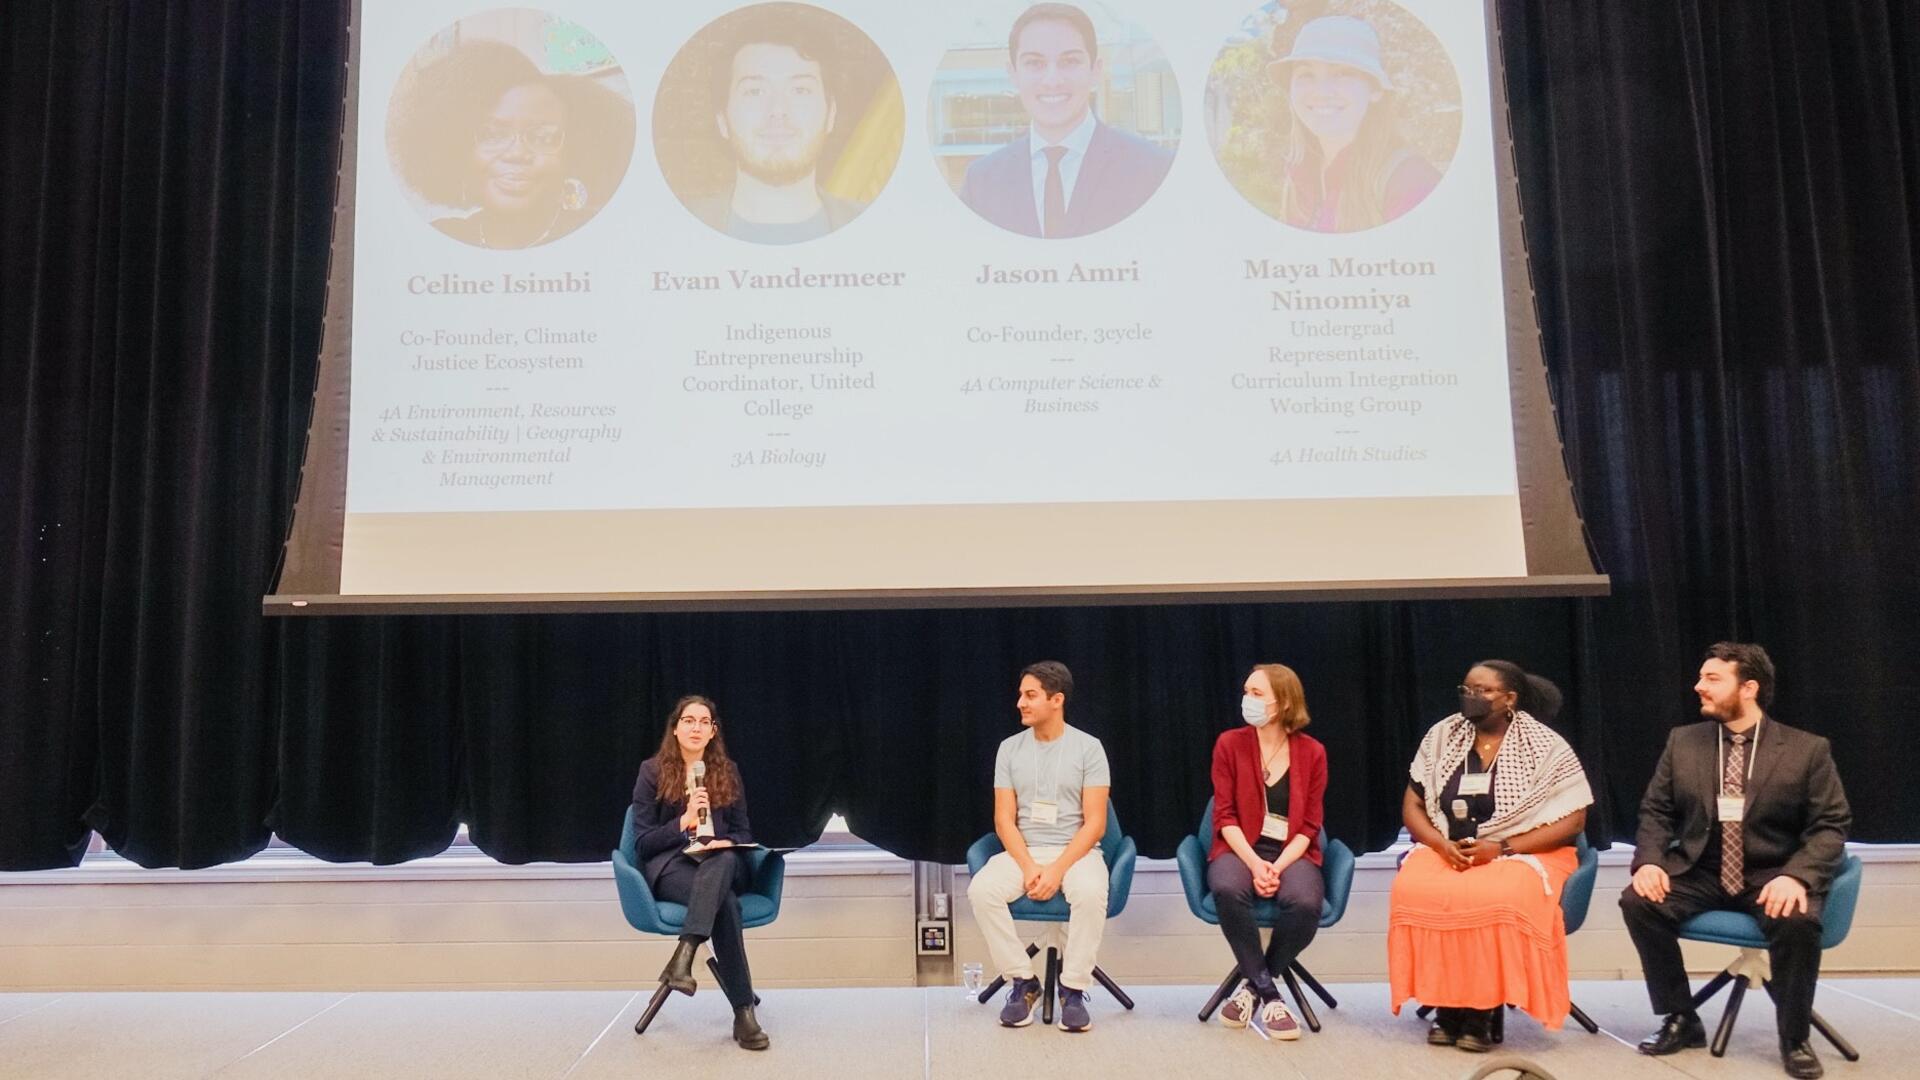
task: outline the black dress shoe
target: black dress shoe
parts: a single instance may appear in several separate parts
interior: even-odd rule
[[[661,974],[660,981],[676,992],[691,996],[696,991],[697,984],[691,968],[699,945],[684,941],[678,943],[675,950]]]
[[[1684,1049],[1704,1047],[1707,1043],[1704,1025],[1696,1013],[1674,1013],[1666,1016],[1659,1030],[1638,1044],[1639,1053],[1655,1056],[1662,1056],[1672,1054]]]
[[[1493,1048],[1488,1011],[1476,1009],[1461,1009],[1460,1013],[1461,1019],[1458,1038],[1454,1045],[1461,1050],[1472,1053],[1487,1053]]]
[[[1427,1040],[1430,1045],[1441,1046],[1451,1046],[1456,1043],[1460,1032],[1460,1010],[1448,1007],[1440,1007],[1435,1010],[1435,1017],[1429,1028]]]
[[[1782,1059],[1786,1073],[1797,1080],[1809,1080],[1824,1076],[1824,1069],[1808,1042],[1803,1041],[1796,1045],[1782,1045]]]
[[[753,1006],[749,1005],[734,1009],[733,1038],[742,1048],[752,1050],[765,1050],[770,1044],[770,1039],[757,1022]]]

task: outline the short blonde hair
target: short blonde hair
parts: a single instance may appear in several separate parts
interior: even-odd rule
[[[1301,681],[1292,668],[1280,663],[1256,664],[1252,671],[1265,673],[1272,688],[1278,708],[1278,720],[1288,734],[1306,728],[1311,722]]]

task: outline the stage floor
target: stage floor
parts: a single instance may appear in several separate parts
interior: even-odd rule
[[[1103,993],[1093,995],[1094,1030],[1078,1036],[1039,1027],[1003,1030],[993,1020],[998,1007],[973,1004],[957,989],[767,990],[759,1013],[774,1045],[759,1055],[740,1051],[730,1041],[730,1014],[718,992],[705,983],[694,999],[673,997],[645,1037],[630,1030],[647,999],[634,991],[0,994],[0,1076],[37,1080],[129,1078],[538,1078],[777,1076],[784,1078],[873,1078],[1046,1076],[1133,1077],[1267,1076],[1345,1080],[1461,1077],[1486,1059],[1424,1044],[1424,1023],[1388,1014],[1381,984],[1334,984],[1338,1010],[1320,1009],[1324,1030],[1285,1044],[1195,1020],[1208,987],[1133,987],[1138,1008],[1129,1014]],[[1714,1060],[1705,1049],[1663,1059],[1643,1058],[1630,1047],[1654,1025],[1640,983],[1580,982],[1572,995],[1603,1029],[1593,1036],[1573,1024],[1554,1034],[1510,1012],[1504,1052],[1529,1057],[1560,1079],[1780,1077],[1771,1004],[1763,994],[1749,994],[1727,1057]],[[1864,1055],[1851,1065],[1816,1035],[1816,1049],[1833,1078],[1920,1075],[1913,1048],[1920,1040],[1920,979],[1831,978],[1822,982],[1817,1007]],[[1705,1013],[1710,1029],[1720,1013],[1717,1002]]]

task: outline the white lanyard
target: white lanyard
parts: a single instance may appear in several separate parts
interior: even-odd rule
[[[1726,734],[1724,727],[1719,730],[1716,746],[1717,752],[1717,782],[1719,786],[1718,795],[1726,796],[1724,762]],[[1746,783],[1743,789],[1743,795],[1751,785],[1751,781],[1763,719],[1753,727],[1752,745],[1747,749],[1748,759],[1746,764],[1747,772]]]

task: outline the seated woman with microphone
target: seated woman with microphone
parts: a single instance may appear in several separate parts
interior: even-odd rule
[[[656,756],[642,763],[633,793],[636,862],[657,899],[685,905],[687,912],[679,942],[660,979],[677,992],[692,995],[697,985],[691,968],[700,943],[711,941],[724,991],[734,1011],[734,1038],[744,1049],[765,1049],[770,1041],[756,1020],[738,896],[751,885],[747,862],[729,848],[753,843],[741,777],[728,755],[713,701],[691,694],[677,701]]]
[[[1545,725],[1560,709],[1558,688],[1504,660],[1475,664],[1459,689],[1461,710],[1430,728],[1419,744],[1403,801],[1403,821],[1418,846],[1406,857],[1391,889],[1388,943],[1391,1005],[1395,1014],[1409,997],[1438,1009],[1427,1041],[1477,1053],[1491,1049],[1491,1020],[1506,1003],[1522,1008],[1551,1030],[1561,1027],[1570,1009],[1566,944],[1558,893],[1579,862],[1575,845],[1593,797],[1579,760],[1565,740]]]

